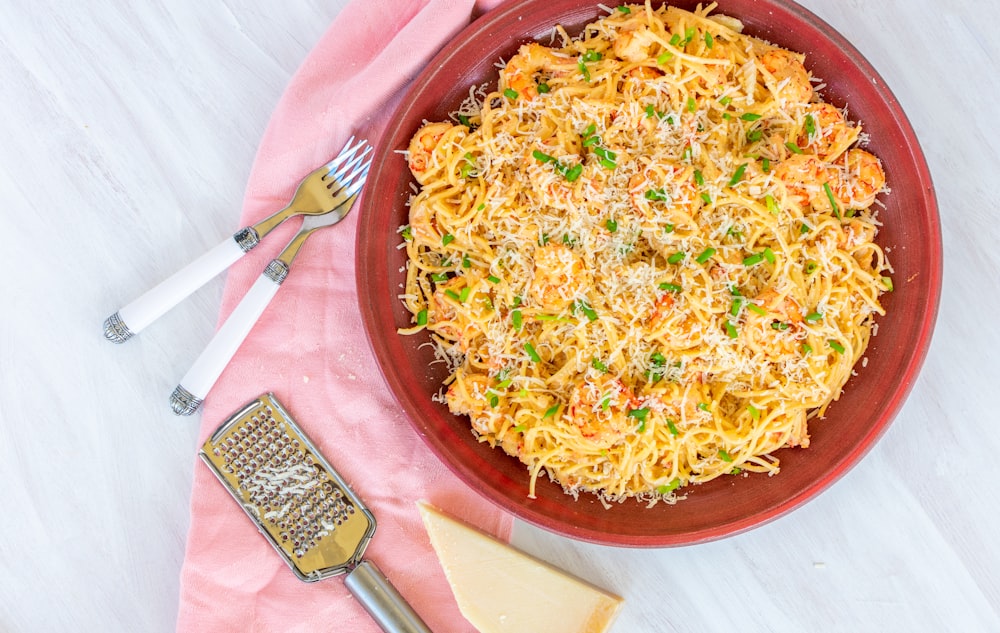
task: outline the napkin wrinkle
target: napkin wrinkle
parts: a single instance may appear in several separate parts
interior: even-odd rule
[[[231,413],[262,392],[272,391],[376,517],[378,528],[365,556],[376,563],[434,631],[469,631],[423,528],[414,501],[426,498],[489,532],[509,538],[511,518],[476,494],[439,462],[404,418],[372,356],[358,311],[355,272],[357,209],[336,227],[311,237],[271,306],[264,313],[206,400],[199,436],[201,442]],[[352,133],[362,133],[376,143],[405,85],[431,57],[477,14],[500,1],[446,0],[354,0],[344,8],[293,76],[265,130],[246,186],[241,222],[249,225],[287,203],[304,174],[330,159]],[[204,465],[195,463],[189,534],[183,567],[177,629],[182,632],[327,631],[375,632],[379,629],[337,578],[312,584],[299,581]],[[229,314],[266,264],[291,237],[300,222],[288,222],[228,271],[219,320]]]

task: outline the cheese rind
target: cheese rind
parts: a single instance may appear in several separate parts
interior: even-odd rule
[[[624,602],[621,598],[528,555],[421,501],[419,508],[432,545],[438,556],[462,614],[480,633],[542,631],[549,633],[605,633],[609,628]]]

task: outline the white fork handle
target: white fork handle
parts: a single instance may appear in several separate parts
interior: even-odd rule
[[[181,301],[238,260],[255,245],[255,242],[240,241],[240,237],[248,230],[244,229],[213,248],[106,319],[104,323],[104,334],[107,339],[116,343],[122,343],[138,333]]]
[[[174,390],[170,398],[171,409],[178,415],[190,415],[196,411],[278,290],[288,270],[287,266],[279,260],[273,260],[233,311]]]

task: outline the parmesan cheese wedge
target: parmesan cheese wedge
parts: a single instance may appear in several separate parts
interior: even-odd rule
[[[602,633],[608,630],[623,603],[622,599],[513,548],[421,501],[418,505],[433,547],[438,556],[462,614],[481,633],[543,631],[547,633]]]

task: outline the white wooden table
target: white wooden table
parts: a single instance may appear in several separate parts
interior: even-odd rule
[[[0,631],[169,631],[174,628],[197,424],[176,419],[163,400],[209,338],[216,322],[222,286],[221,276],[157,323],[157,333],[118,347],[102,339],[99,324],[123,299],[133,297],[232,233],[256,146],[286,82],[346,0],[178,0],[168,3],[109,0],[20,2],[0,1],[0,252],[3,256],[0,349]],[[517,523],[513,543],[626,596],[628,604],[614,631],[1000,631],[1000,489],[996,482],[1000,445],[998,391],[1000,336],[1000,143],[997,138],[1000,3],[965,0],[804,0],[804,4],[846,35],[874,64],[903,104],[927,153],[941,205],[946,262],[943,298],[936,335],[922,375],[894,425],[865,460],[830,490],[790,515],[752,532],[708,545],[665,550],[628,550],[581,544]]]

